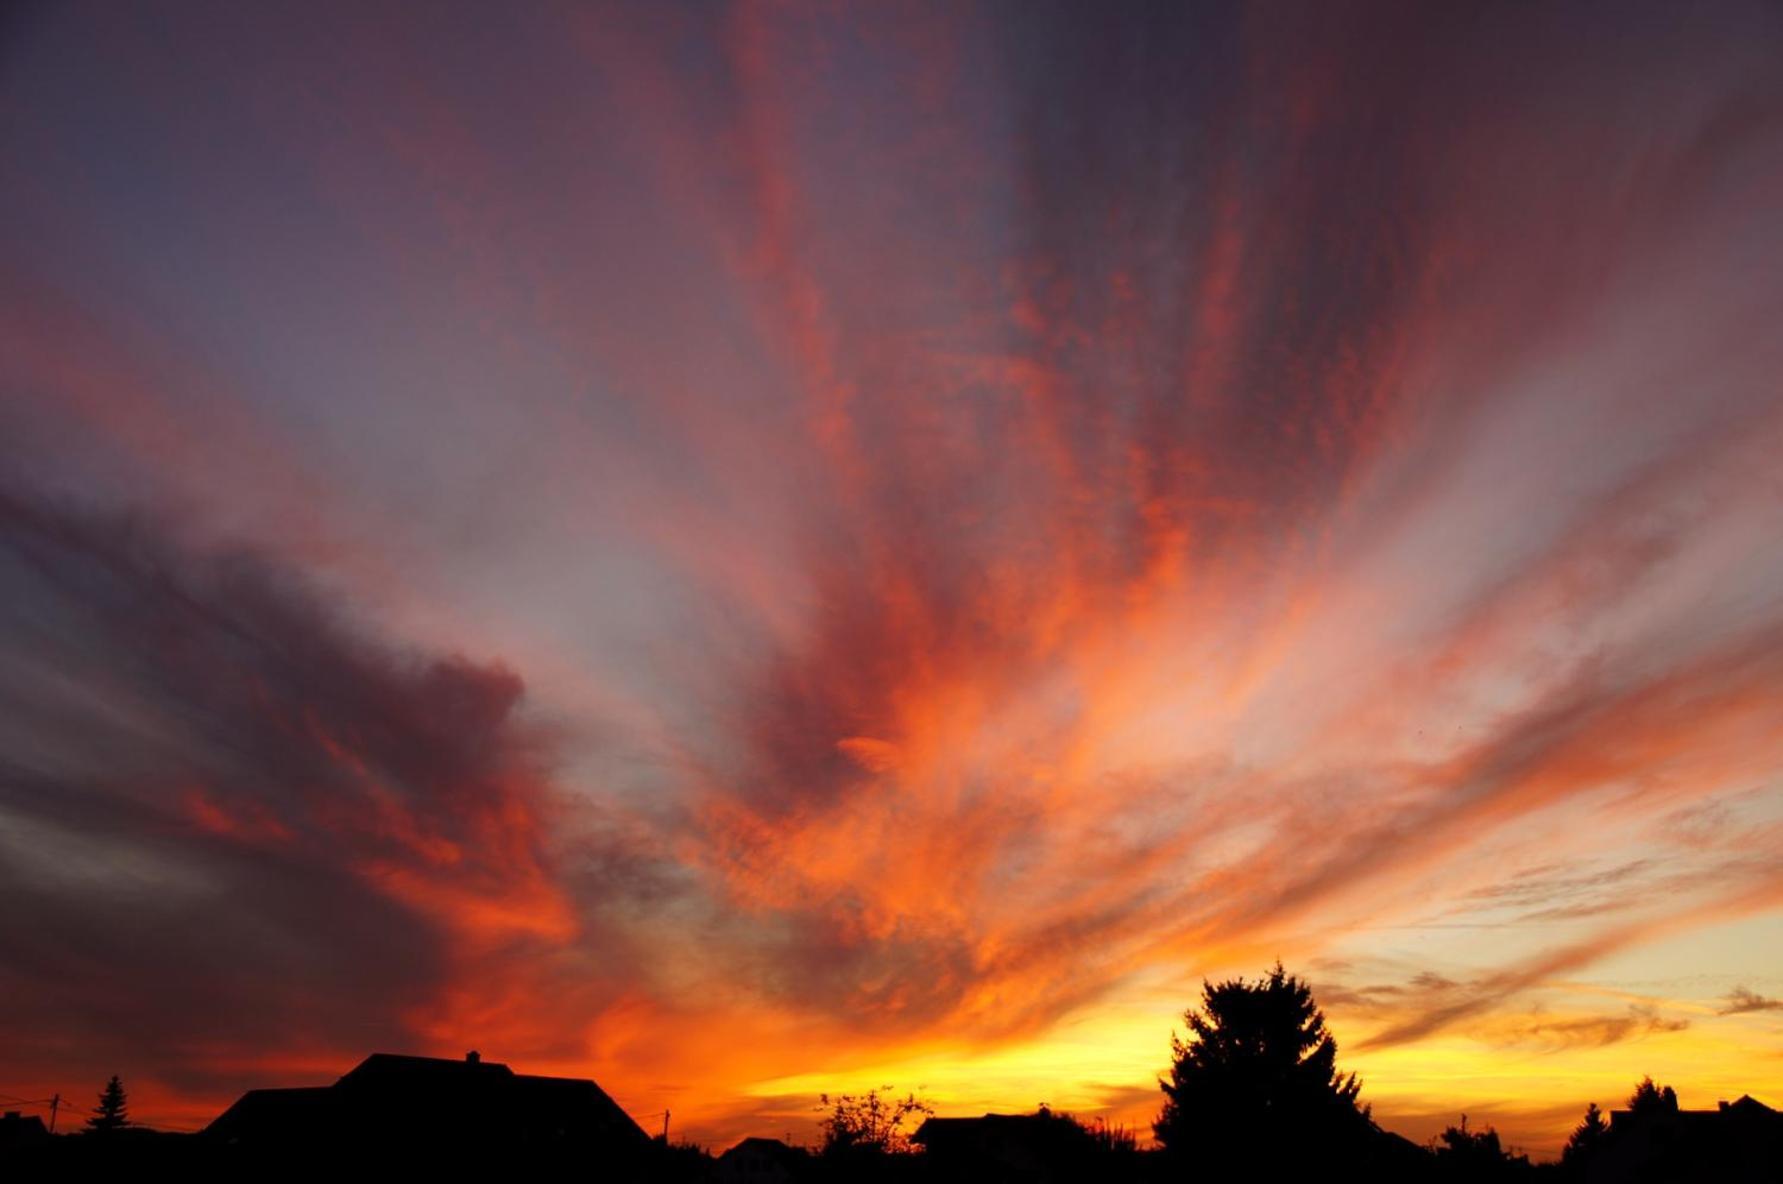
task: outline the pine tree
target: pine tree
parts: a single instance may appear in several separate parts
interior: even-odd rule
[[[1570,1166],[1581,1166],[1595,1155],[1602,1146],[1608,1131],[1608,1127],[1597,1104],[1591,1102],[1580,1124],[1572,1133],[1562,1152],[1562,1162]]]
[[[1268,976],[1253,983],[1240,979],[1203,984],[1203,1007],[1184,1013],[1191,1040],[1173,1036],[1170,1078],[1159,1083],[1167,1099],[1153,1128],[1158,1141],[1174,1157],[1215,1167],[1227,1155],[1240,1155],[1255,1167],[1260,1156],[1319,1156],[1339,1147],[1353,1147],[1374,1133],[1368,1107],[1357,1104],[1360,1084],[1354,1074],[1340,1074],[1335,1065],[1337,1046],[1306,984],[1285,973],[1279,962]]]
[[[86,1123],[87,1128],[94,1133],[108,1133],[130,1125],[127,1109],[126,1093],[119,1076],[113,1074],[99,1096],[98,1103]]]

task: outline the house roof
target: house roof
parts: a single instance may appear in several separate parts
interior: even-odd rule
[[[1652,1123],[1675,1125],[1688,1129],[1712,1130],[1729,1121],[1740,1123],[1766,1123],[1783,1117],[1774,1109],[1747,1094],[1732,1102],[1720,1101],[1716,1109],[1661,1109],[1645,1113],[1624,1109],[1610,1111],[1611,1127],[1618,1129]]]
[[[48,1132],[41,1118],[36,1115],[24,1115],[16,1111],[7,1111],[0,1118],[0,1144],[16,1145],[49,1138]]]
[[[338,1084],[398,1081],[441,1081],[460,1082],[467,1079],[511,1078],[515,1075],[507,1065],[468,1057],[463,1059],[441,1058],[374,1052],[338,1080]]]
[[[925,1143],[935,1138],[975,1135],[997,1131],[1017,1131],[1031,1129],[1049,1129],[1055,1118],[1049,1114],[1033,1114],[1013,1115],[988,1113],[977,1117],[958,1117],[928,1118],[918,1128],[912,1138],[914,1142]]]
[[[207,1134],[232,1144],[303,1145],[320,1139],[370,1144],[425,1143],[442,1146],[507,1143],[529,1146],[591,1143],[635,1149],[648,1145],[650,1137],[592,1080],[517,1074],[506,1064],[379,1053],[368,1057],[328,1087],[253,1090],[246,1094],[208,1126]]]
[[[750,1136],[742,1139],[723,1153],[719,1158],[724,1161],[738,1156],[753,1155],[782,1162],[805,1159],[809,1153],[803,1148],[793,1146],[779,1139],[767,1137]]]

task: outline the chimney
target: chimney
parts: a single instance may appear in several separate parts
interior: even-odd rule
[[[465,1059],[467,1063],[475,1065],[480,1063],[480,1052],[473,1050],[467,1053]]]

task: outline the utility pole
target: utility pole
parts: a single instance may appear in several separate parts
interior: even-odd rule
[[[51,1114],[49,1128],[49,1133],[54,1134],[55,1130],[57,1114],[60,1102],[60,1096],[58,1091],[52,1098],[50,1104],[50,1108]]]
[[[666,1107],[663,1116],[663,1129],[662,1138],[665,1148],[668,1144],[668,1137],[670,1112]]]

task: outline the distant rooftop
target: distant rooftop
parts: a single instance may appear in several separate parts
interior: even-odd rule
[[[392,1149],[423,1146],[432,1151],[571,1148],[594,1155],[632,1155],[649,1144],[649,1136],[593,1080],[517,1074],[507,1064],[485,1061],[474,1051],[461,1060],[385,1053],[371,1054],[330,1086],[250,1090],[208,1126],[206,1136],[236,1147],[313,1149],[320,1145]]]

